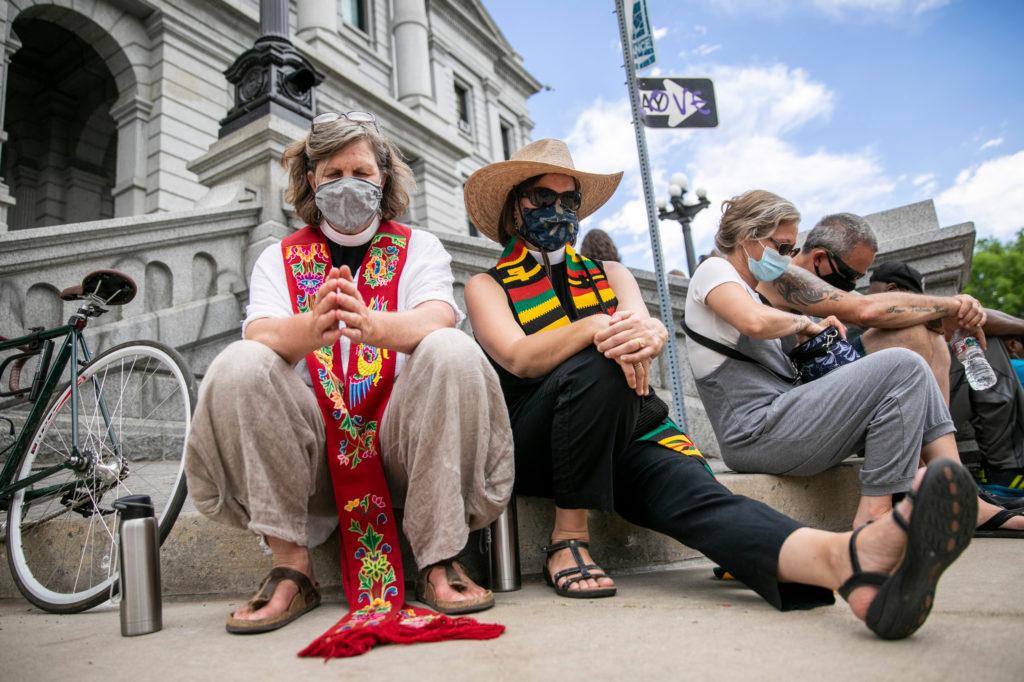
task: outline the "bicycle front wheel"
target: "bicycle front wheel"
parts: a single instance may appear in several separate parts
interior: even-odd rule
[[[35,433],[18,470],[18,481],[51,469],[55,471],[13,494],[8,513],[8,558],[14,580],[26,598],[42,609],[57,613],[77,613],[102,603],[117,590],[116,517],[111,502],[128,494],[144,494],[152,497],[162,544],[177,516],[187,494],[184,473],[185,443],[196,401],[195,380],[177,351],[156,342],[132,341],[108,349],[78,371],[77,400],[73,400],[70,384],[57,393]],[[73,417],[77,417],[77,440],[73,431]]]

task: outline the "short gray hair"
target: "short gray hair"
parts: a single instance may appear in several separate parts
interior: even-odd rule
[[[803,250],[808,251],[814,248],[822,248],[843,259],[859,244],[865,244],[876,253],[878,249],[878,242],[869,224],[863,217],[850,213],[837,213],[824,216],[809,233],[804,241]]]

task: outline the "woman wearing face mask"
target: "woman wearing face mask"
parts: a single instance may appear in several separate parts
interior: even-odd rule
[[[485,166],[470,177],[465,186],[466,206],[477,229],[505,247],[495,267],[467,282],[466,299],[475,335],[498,371],[512,423],[518,493],[555,498],[555,517],[543,573],[559,595],[572,598],[609,597],[617,591],[613,581],[595,564],[588,551],[587,509],[615,510],[631,522],[668,535],[708,555],[780,610],[809,608],[833,603],[832,589],[839,589],[855,614],[883,638],[909,636],[926,618],[938,576],[969,542],[970,530],[949,531],[974,513],[970,474],[955,462],[939,462],[916,481],[916,498],[901,502],[899,512],[855,533],[832,533],[806,528],[759,502],[732,494],[716,481],[696,447],[667,416],[667,408],[648,387],[649,366],[668,340],[664,327],[649,316],[630,271],[616,262],[595,263],[573,251],[579,219],[593,213],[613,194],[621,176],[577,172],[564,142],[541,139],[514,153],[511,160]]]
[[[854,521],[855,528],[890,511],[892,494],[908,491],[921,457],[927,462],[940,457],[958,461],[953,423],[929,368],[919,355],[904,349],[883,350],[842,367],[810,383],[794,387],[794,369],[784,351],[783,340],[792,346],[790,337],[810,338],[831,324],[845,333],[843,326],[834,316],[819,323],[763,304],[755,290],[759,282],[773,281],[787,269],[796,241],[800,215],[790,202],[767,191],[753,190],[723,203],[723,213],[716,237],[717,254],[701,263],[690,282],[686,305],[687,353],[697,386],[719,442],[725,463],[736,471],[810,476],[825,470],[860,450],[866,457],[860,473],[862,497]],[[747,358],[729,357],[713,347],[718,344]]]
[[[376,623],[387,614],[409,613],[402,605],[401,556],[389,496],[405,510],[402,528],[417,562],[417,598],[444,613],[468,613],[493,606],[493,595],[473,582],[455,558],[467,542],[468,532],[486,526],[500,514],[510,496],[513,468],[508,419],[496,376],[471,337],[453,328],[463,317],[454,299],[450,258],[435,235],[395,222],[408,206],[413,177],[395,145],[380,133],[372,114],[354,112],[318,116],[305,138],[288,147],[283,158],[290,179],[287,197],[306,226],[265,249],[255,263],[242,339],[215,358],[204,380],[188,449],[188,482],[198,510],[216,520],[251,530],[267,540],[275,566],[252,600],[229,617],[229,632],[264,632],[284,625],[319,603],[308,549],[325,541],[340,520],[344,581],[351,610],[360,609],[360,623]]]

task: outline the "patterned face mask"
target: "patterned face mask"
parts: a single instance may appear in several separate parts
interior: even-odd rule
[[[315,202],[323,216],[334,229],[345,235],[356,234],[367,228],[379,211],[382,195],[381,187],[373,183],[356,177],[343,177],[321,183],[316,189]]]
[[[554,205],[544,208],[522,209],[523,224],[519,229],[520,236],[531,245],[544,252],[554,252],[567,245],[574,245],[578,234],[579,223],[576,213],[563,208],[556,202]]]

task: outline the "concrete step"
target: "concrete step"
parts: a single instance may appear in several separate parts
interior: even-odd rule
[[[189,500],[161,551],[163,591],[166,596],[221,594],[241,595],[252,591],[269,568],[269,558],[261,552],[256,536],[248,532],[215,523],[197,513]],[[848,462],[818,476],[801,478],[729,472],[719,460],[711,460],[719,480],[733,492],[756,499],[810,526],[831,530],[849,529],[858,500],[858,462]],[[667,537],[633,525],[610,513],[591,512],[590,521],[592,554],[604,568],[641,570],[700,556],[699,553]],[[541,547],[546,544],[553,521],[553,503],[549,500],[519,496],[517,500],[519,542],[523,575],[539,574],[543,561]],[[315,573],[328,594],[340,592],[338,532],[313,552]],[[488,563],[479,532],[472,534],[465,561],[471,572],[482,580],[487,580]],[[17,589],[7,570],[0,570],[0,599],[18,596]],[[403,548],[407,567],[413,565],[407,548]]]

